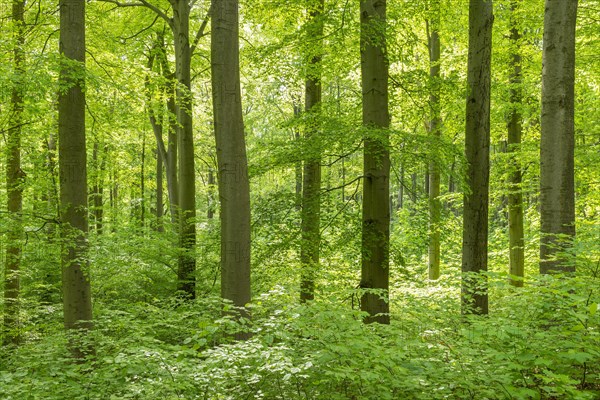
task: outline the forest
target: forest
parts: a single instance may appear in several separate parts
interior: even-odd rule
[[[0,0],[0,313],[0,399],[288,399],[600,399],[600,0],[33,0]]]

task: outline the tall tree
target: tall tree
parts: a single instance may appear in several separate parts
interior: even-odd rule
[[[522,79],[521,66],[522,58],[520,53],[521,39],[518,16],[521,0],[511,0],[510,32],[511,52],[511,58],[510,97],[511,105],[509,119],[507,127],[508,133],[508,150],[511,154],[508,205],[509,227],[509,249],[510,281],[513,286],[523,287],[524,267],[524,232],[523,201],[521,185],[522,181],[522,169],[518,155],[521,144],[522,128],[522,117],[521,113],[522,101]]]
[[[311,144],[304,162],[303,173],[302,198],[302,217],[301,262],[302,268],[300,297],[302,301],[314,299],[315,281],[315,275],[319,265],[320,229],[321,150],[319,145],[320,115],[322,93],[321,78],[322,73],[321,60],[323,33],[323,20],[324,0],[311,1],[308,4],[309,21],[307,23],[307,39],[307,74],[305,84],[305,111],[307,118],[305,137]]]
[[[25,177],[21,167],[21,128],[23,124],[24,86],[23,80],[25,73],[25,55],[24,51],[25,39],[24,0],[13,0],[12,5],[13,39],[13,60],[14,76],[11,97],[11,105],[10,124],[6,144],[6,168],[7,210],[11,219],[7,235],[8,244],[6,248],[4,294],[4,300],[5,306],[3,322],[4,326],[4,343],[19,343],[19,307],[20,285],[20,267],[22,255],[22,240],[24,234],[21,215],[23,202],[23,181]]]
[[[362,0],[360,4],[360,23],[362,98],[362,107],[363,123],[367,132],[364,141],[364,147],[362,221],[362,262],[360,287],[365,290],[361,300],[361,309],[369,314],[365,322],[389,323],[389,305],[387,297],[389,286],[389,226],[390,222],[389,191],[390,162],[389,155],[389,135],[388,131],[390,120],[388,105],[388,64],[386,48],[386,0]]]
[[[554,271],[575,271],[575,263],[563,254],[570,246],[575,234],[574,163],[574,91],[575,69],[575,35],[578,0],[546,0],[544,23],[542,89],[540,190],[541,226],[540,273],[547,273]]]
[[[244,307],[251,299],[250,274],[250,193],[241,98],[239,58],[239,0],[212,0],[213,19],[211,33],[211,58],[213,105],[218,171],[218,187],[221,207],[220,211],[221,225],[221,293],[223,298],[232,301],[235,306]]]
[[[428,39],[430,70],[429,74],[430,82],[430,94],[429,98],[431,117],[429,128],[430,133],[436,139],[440,138],[441,134],[440,99],[440,39],[439,35],[440,15],[440,4],[439,0],[433,0],[431,3],[430,16],[427,24],[429,33]],[[439,166],[435,157],[429,166],[429,207],[430,217],[429,250],[428,265],[429,279],[433,280],[438,279],[440,275],[440,232],[439,228],[441,213],[441,203],[439,199],[440,191],[440,175]]]
[[[85,0],[60,0],[60,51],[62,62],[59,79],[60,87],[58,100],[59,110],[59,128],[60,214],[62,246],[62,272],[64,319],[64,325],[67,330],[81,329],[85,331],[92,328],[92,307],[87,250],[88,214],[85,119]],[[86,353],[86,345],[76,340],[72,345],[72,353],[79,358]]]
[[[481,273],[487,271],[488,249],[488,220],[489,174],[490,122],[490,89],[493,9],[491,0],[469,0],[469,39],[466,112],[465,151],[468,166],[466,180],[469,190],[464,196],[462,263],[463,280],[462,287],[462,307],[464,313],[488,314],[487,280]]]
[[[191,63],[192,49],[190,45],[189,30],[190,4],[189,0],[170,0],[173,11],[173,17],[170,21],[175,41],[175,74],[177,82],[176,91],[176,113],[178,122],[177,141],[178,152],[179,216],[179,233],[180,247],[183,251],[179,254],[178,269],[178,290],[182,291],[189,298],[195,298],[195,273],[196,261],[194,251],[196,241],[195,174],[191,80]]]

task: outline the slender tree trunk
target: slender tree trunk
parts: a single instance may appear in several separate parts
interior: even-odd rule
[[[308,8],[309,20],[307,24],[307,39],[311,44],[306,55],[308,60],[307,73],[305,84],[305,110],[308,122],[306,125],[305,138],[311,142],[311,147],[305,160],[303,172],[302,215],[301,263],[302,267],[301,276],[300,298],[301,302],[314,299],[315,283],[315,277],[319,267],[320,245],[320,207],[321,171],[320,126],[320,114],[322,94],[321,77],[321,53],[322,49],[324,0],[319,0]]]
[[[216,201],[215,196],[215,189],[216,181],[215,177],[214,170],[211,165],[208,172],[208,199],[207,204],[208,202],[207,211],[207,220],[213,220],[214,216]]]
[[[303,170],[302,161],[298,160],[295,164],[295,209],[301,213],[302,207],[302,201],[303,179]],[[302,111],[301,105],[296,103],[295,100],[293,106],[294,111],[294,115],[297,119],[299,117]],[[294,138],[298,144],[301,138],[299,130],[294,130]]]
[[[183,292],[187,298],[195,299],[195,274],[196,262],[195,255],[196,233],[195,223],[196,218],[195,199],[195,171],[192,108],[191,77],[191,51],[189,37],[189,27],[190,5],[188,0],[170,0],[173,8],[173,21],[175,42],[176,76],[178,83],[176,90],[176,106],[178,125],[177,135],[179,184],[179,235],[181,252],[178,261],[178,290]]]
[[[404,177],[405,173],[404,166],[402,163],[400,170],[400,174],[398,192],[398,197],[397,210],[399,210],[403,208],[404,204],[403,205],[404,199]]]
[[[60,53],[67,61],[62,65],[59,80],[61,89],[59,93],[59,154],[61,231],[63,243],[62,270],[64,317],[64,325],[67,330],[89,330],[92,326],[92,309],[86,236],[88,232],[85,118],[85,0],[60,0]],[[90,350],[84,341],[78,339],[71,342],[71,349],[74,356],[81,358]]]
[[[511,165],[508,201],[509,245],[510,282],[513,286],[522,287],[524,274],[524,226],[522,188],[522,171],[519,156],[522,132],[522,117],[521,113],[522,97],[522,85],[520,44],[521,36],[519,31],[518,14],[521,0],[511,0],[511,28],[510,37],[512,49],[511,71],[511,110],[508,125],[508,150],[511,154]]]
[[[441,134],[440,101],[440,40],[439,36],[440,14],[440,7],[439,0],[432,1],[431,18],[428,24],[431,31],[429,37],[430,83],[430,99],[431,117],[430,132],[436,139],[440,138]],[[439,278],[440,274],[440,232],[439,227],[441,220],[441,203],[439,199],[440,191],[440,174],[436,156],[429,166],[429,205],[430,221],[428,269],[429,279],[435,280]]]
[[[92,163],[95,168],[94,184],[92,188],[92,199],[94,207],[93,212],[97,235],[102,234],[103,224],[103,191],[104,193],[102,178],[105,165],[106,155],[102,156],[99,155],[99,144],[95,140],[92,153]]]
[[[140,172],[140,224],[143,229],[145,225],[145,174],[146,152],[146,135],[143,131],[142,138],[141,165]]]
[[[388,301],[389,281],[389,227],[390,223],[389,188],[390,163],[388,146],[390,117],[388,107],[388,61],[386,55],[386,0],[362,0],[360,4],[362,99],[363,125],[370,130],[364,141],[364,160],[362,230],[362,262],[360,287],[365,290],[361,300],[361,309],[369,314],[365,322],[389,323],[389,305]],[[373,289],[379,290],[379,293],[372,293]]]
[[[157,149],[155,150],[156,166],[156,210],[155,214],[156,218],[156,228],[158,232],[164,232],[163,218],[164,214],[163,192],[164,188],[163,179],[163,158],[161,152]]]
[[[111,185],[109,195],[109,200],[111,208],[112,214],[112,222],[111,231],[115,232],[117,231],[119,216],[119,205],[118,207],[119,199],[119,184],[118,169],[114,166],[111,175]]]
[[[14,70],[16,78],[12,86],[10,124],[6,144],[6,176],[7,198],[7,210],[9,214],[10,222],[7,234],[7,241],[4,278],[4,296],[3,341],[8,344],[18,344],[20,340],[19,323],[20,269],[22,254],[22,241],[24,232],[22,223],[23,187],[25,176],[21,168],[21,127],[23,122],[24,86],[25,64],[24,48],[25,41],[24,0],[12,0],[12,17],[14,37],[13,60]]]
[[[462,262],[463,281],[462,288],[462,308],[464,313],[488,314],[487,279],[481,272],[487,271],[488,246],[489,155],[490,139],[490,86],[493,13],[492,0],[470,0],[469,13],[469,48],[467,86],[468,90],[466,110],[465,151],[468,165],[467,182],[471,192],[464,195]]]
[[[244,307],[251,299],[250,274],[250,194],[240,86],[238,0],[212,0],[213,17],[211,35],[211,56],[214,120],[218,168],[219,168],[218,181],[221,210],[221,294],[223,298],[232,301],[234,306]],[[237,337],[243,340],[244,334]]]
[[[167,99],[167,106],[169,125],[167,141],[167,164],[166,162],[167,188],[169,197],[171,222],[175,224],[178,220],[179,210],[179,187],[178,170],[177,121],[175,115],[175,101],[173,95],[171,94]],[[171,93],[173,92],[172,82],[171,84]]]
[[[175,101],[174,76],[169,68],[163,34],[158,34],[155,44],[149,57],[147,66],[149,70],[155,67],[155,63],[160,66],[165,83],[162,89],[166,95],[165,108],[158,107],[158,111],[155,111],[150,90],[150,77],[146,76],[146,84],[149,119],[153,130],[157,145],[157,152],[159,156],[157,159],[165,169],[171,221],[173,224],[178,220],[177,215],[179,207],[179,200],[177,170],[177,122]],[[163,138],[164,126],[167,127],[168,134],[166,146]]]
[[[571,247],[575,234],[574,165],[574,90],[575,68],[575,32],[578,0],[546,0],[544,23],[542,88],[540,193],[541,223],[540,273],[548,273],[555,271],[571,272],[575,270],[574,259],[563,253]]]

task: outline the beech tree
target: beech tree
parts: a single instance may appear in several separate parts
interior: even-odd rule
[[[301,258],[302,272],[300,296],[302,301],[314,299],[315,281],[315,273],[319,266],[320,226],[321,155],[320,142],[320,116],[322,93],[321,77],[322,73],[321,60],[323,28],[323,18],[324,0],[317,0],[314,5],[310,1],[308,8],[309,20],[307,24],[307,59],[308,63],[306,67],[307,73],[305,84],[305,110],[307,121],[304,137],[312,143],[303,167],[302,202],[302,237]]]
[[[88,257],[87,253],[88,215],[85,118],[85,0],[61,0],[60,5],[60,41],[61,67],[59,81],[58,109],[59,123],[58,129],[59,137],[60,211],[62,249],[62,280],[63,290],[64,324],[67,330],[89,330],[92,326],[92,308]],[[72,351],[75,357],[83,357],[87,351],[87,344],[75,340],[72,344]]]
[[[8,133],[6,143],[6,174],[7,208],[10,218],[10,223],[7,235],[8,242],[6,250],[5,268],[4,297],[5,308],[3,321],[4,327],[4,343],[19,343],[19,308],[21,263],[23,239],[24,234],[22,222],[23,196],[23,186],[25,175],[21,168],[21,134],[23,122],[23,110],[24,98],[23,87],[25,54],[23,49],[25,42],[24,0],[12,0],[13,46],[13,61],[14,75],[11,93],[11,106]]]
[[[575,271],[574,260],[564,253],[570,248],[575,235],[575,211],[574,158],[575,136],[574,120],[575,78],[575,34],[578,0],[545,0],[543,51],[540,173],[541,244],[540,249],[540,273],[548,273],[554,271]]]
[[[469,38],[465,140],[465,152],[468,165],[466,179],[469,190],[464,196],[462,263],[463,280],[462,287],[462,307],[464,313],[488,314],[487,277],[481,273],[487,271],[488,251],[488,219],[489,173],[490,121],[490,91],[493,13],[492,0],[469,0]]]
[[[363,191],[362,212],[362,263],[360,289],[365,290],[361,298],[361,309],[369,314],[365,322],[389,323],[389,306],[387,295],[389,288],[389,226],[390,222],[389,191],[390,162],[389,155],[389,135],[388,131],[390,120],[388,98],[388,61],[386,55],[386,0],[363,0],[360,4],[361,66],[362,88],[362,112],[363,124],[367,133],[364,139]]]
[[[214,125],[216,142],[218,170],[218,188],[220,201],[221,237],[221,294],[223,298],[232,302],[234,306],[244,307],[251,299],[250,274],[250,193],[241,97],[239,57],[239,4],[237,0],[212,0],[211,59]]]
[[[429,99],[431,111],[429,129],[434,138],[440,138],[441,134],[440,99],[440,39],[439,35],[440,15],[440,5],[439,0],[435,0],[431,3],[430,18],[428,21],[428,44],[430,68],[429,72],[430,84],[430,94]],[[440,193],[440,174],[438,161],[434,159],[430,164],[429,169],[429,191],[430,223],[429,254],[428,263],[429,279],[435,280],[439,278],[440,274],[440,240],[441,204],[439,199]]]
[[[510,166],[508,205],[509,229],[509,256],[510,280],[511,284],[518,287],[523,286],[524,268],[524,215],[522,189],[522,169],[520,160],[518,156],[521,144],[522,130],[522,81],[522,58],[520,52],[521,38],[518,13],[521,0],[511,0],[510,28],[511,56],[510,66],[511,70],[510,81],[510,113],[507,126],[508,136],[508,151],[512,154]]]

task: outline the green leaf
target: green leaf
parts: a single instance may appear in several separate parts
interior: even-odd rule
[[[598,309],[598,304],[596,303],[591,303],[589,306],[589,310],[590,316],[594,316],[596,313]]]

